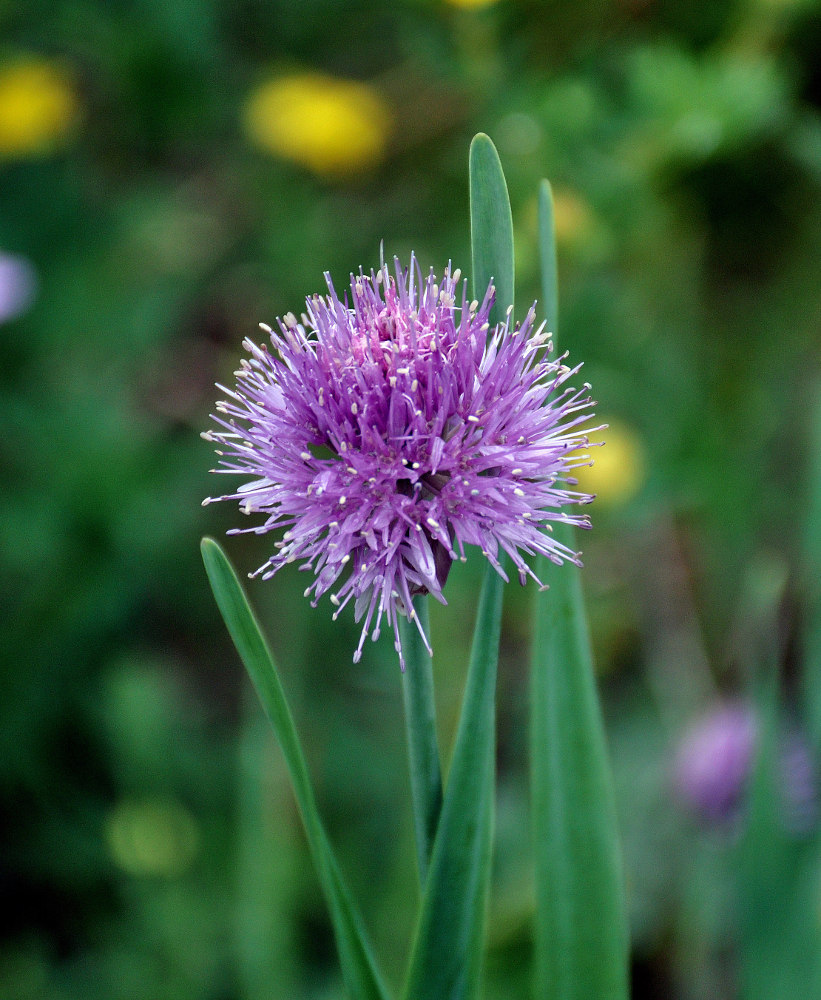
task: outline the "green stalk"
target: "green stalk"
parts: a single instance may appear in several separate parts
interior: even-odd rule
[[[412,803],[420,884],[424,887],[442,805],[443,792],[439,749],[437,735],[432,660],[415,623],[401,617],[400,622],[401,636],[406,663],[402,681],[409,760]],[[427,597],[422,595],[414,601],[414,610],[426,635],[430,638],[430,630]]]
[[[473,1000],[478,996],[483,955],[492,843],[495,763],[495,696],[503,582],[491,566],[487,567],[481,594],[462,709],[450,769],[404,993],[405,1000]]]
[[[502,603],[502,579],[488,565],[482,587],[458,731],[431,859],[404,995],[405,1000],[475,1000],[480,988],[493,841],[495,770],[495,696]],[[498,322],[512,306],[514,272],[512,218],[505,179],[495,147],[487,136],[479,133],[472,142],[469,155],[471,230],[474,296],[481,300],[492,278],[497,290],[492,322]]]
[[[541,556],[535,570],[550,590],[537,594],[534,606],[535,631],[531,681],[531,785],[536,885],[535,940],[535,997],[553,1000],[628,1000],[628,936],[614,795],[597,692],[579,569],[570,563],[558,566]],[[544,311],[555,340],[558,309],[552,191],[546,181],[540,188],[540,239],[542,260]],[[554,524],[555,540],[574,548],[574,531],[569,525]]]

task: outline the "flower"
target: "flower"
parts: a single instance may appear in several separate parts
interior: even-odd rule
[[[477,9],[490,6],[496,3],[499,0],[447,0],[447,2],[456,7],[468,9]]]
[[[377,639],[383,617],[394,628],[396,649],[404,666],[397,619],[403,614],[420,627],[412,606],[412,595],[428,592],[445,604],[442,592],[452,561],[465,558],[464,545],[477,545],[504,579],[501,552],[509,554],[523,585],[528,575],[541,584],[523,556],[540,553],[557,563],[580,557],[550,534],[550,521],[589,527],[588,518],[565,508],[594,499],[573,489],[572,470],[590,459],[574,451],[587,441],[581,427],[589,418],[589,387],[567,388],[564,383],[579,371],[550,356],[549,334],[535,326],[535,305],[517,327],[509,316],[491,331],[488,319],[496,293],[491,285],[481,304],[467,300],[467,286],[448,265],[440,285],[432,271],[424,278],[414,257],[407,272],[395,261],[395,277],[384,263],[377,273],[351,275],[350,299],[340,300],[327,273],[328,295],[309,297],[301,322],[291,313],[279,321],[279,334],[269,330],[274,350],[245,341],[250,360],[243,360],[236,391],[221,387],[229,399],[217,405],[217,429],[202,436],[220,445],[218,472],[251,477],[236,492],[204,501],[237,500],[243,513],[266,515],[263,524],[232,532],[264,533],[284,527],[274,555],[252,575],[266,579],[294,560],[315,577],[305,593],[315,604],[328,591],[337,614],[353,598],[356,621],[365,620],[354,660],[358,661],[368,633]]]
[[[557,188],[554,192],[554,220],[557,244],[572,248],[580,246],[589,241],[596,228],[596,220],[590,205],[581,195],[571,189]]]
[[[698,814],[708,820],[719,821],[735,817],[739,810],[746,788],[753,762],[757,733],[756,718],[750,706],[740,703],[729,703],[715,708],[692,723],[686,731],[677,751],[674,766],[674,780],[676,789],[682,800]]]
[[[244,114],[244,123],[249,138],[263,149],[308,167],[320,175],[346,175],[379,162],[383,157],[391,124],[391,115],[383,99],[369,85],[315,73],[300,73],[272,80],[258,87],[249,97]]]
[[[646,477],[644,448],[641,438],[631,427],[618,421],[607,420],[607,447],[597,455],[595,462],[579,471],[578,479],[582,489],[595,493],[598,502],[614,507],[623,505],[634,498],[642,488]]]
[[[58,65],[42,59],[28,58],[0,68],[0,157],[37,155],[48,151],[65,139],[75,122],[78,112],[77,98],[67,75]]]
[[[37,279],[34,267],[26,258],[0,252],[0,323],[8,322],[24,314],[34,300],[37,288]]]
[[[673,771],[675,788],[682,802],[705,821],[716,824],[734,824],[743,811],[755,763],[759,740],[759,722],[751,703],[737,701],[716,705],[689,725],[677,749]],[[778,733],[775,774],[782,821],[788,832],[799,835],[814,828],[818,813],[818,778],[805,735],[796,730],[788,729]]]
[[[185,807],[175,799],[164,797],[125,798],[114,805],[106,817],[105,837],[110,855],[119,868],[132,875],[141,876],[177,877],[188,870],[199,848],[200,832],[195,819]]]

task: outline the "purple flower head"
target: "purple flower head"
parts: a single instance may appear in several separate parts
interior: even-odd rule
[[[265,579],[295,560],[315,578],[306,591],[314,604],[328,591],[337,615],[351,599],[363,630],[354,658],[358,662],[366,636],[378,637],[383,618],[393,627],[400,663],[404,666],[398,624],[399,614],[419,623],[412,606],[412,595],[428,592],[445,604],[442,591],[452,562],[475,544],[506,580],[500,554],[508,553],[523,584],[529,575],[540,584],[524,557],[541,553],[555,562],[580,562],[577,554],[550,536],[550,521],[589,527],[588,519],[565,508],[594,499],[573,489],[572,468],[590,461],[577,451],[588,444],[581,427],[590,417],[589,385],[573,390],[564,384],[576,371],[550,355],[549,335],[535,326],[535,306],[518,327],[508,318],[491,331],[488,320],[495,293],[491,285],[481,303],[469,301],[458,271],[447,268],[440,284],[432,272],[425,279],[414,257],[407,272],[395,260],[395,276],[384,263],[379,271],[351,276],[350,297],[340,300],[327,273],[328,295],[309,297],[301,321],[288,313],[270,333],[274,351],[245,340],[250,359],[243,360],[236,391],[219,386],[227,395],[214,419],[220,428],[202,436],[219,444],[219,472],[248,477],[236,492],[204,501],[237,500],[243,513],[264,515],[263,524],[236,530],[261,534],[282,527],[275,554],[254,573]]]
[[[729,703],[712,710],[689,726],[678,748],[674,766],[675,785],[680,798],[697,813],[710,821],[730,820],[738,814],[752,766],[757,736],[757,726],[755,716],[750,706],[739,703]]]
[[[34,299],[37,287],[37,280],[34,267],[25,257],[0,253],[0,323],[13,320],[25,313]]]
[[[682,801],[704,820],[713,823],[733,823],[741,817],[754,767],[759,735],[759,724],[752,705],[736,701],[714,708],[691,724],[678,747],[674,767],[676,789]],[[777,747],[776,778],[780,801],[781,815],[785,828],[793,834],[801,834],[813,828],[818,814],[817,776],[806,738],[796,730],[780,732]]]

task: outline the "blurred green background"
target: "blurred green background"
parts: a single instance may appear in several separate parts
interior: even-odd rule
[[[821,5],[815,0],[617,0],[369,3],[364,0],[3,0],[0,4],[0,644],[1,996],[10,1000],[338,998],[342,994],[330,928],[280,759],[216,612],[199,559],[198,539],[236,524],[235,509],[199,506],[215,486],[211,447],[200,439],[222,382],[230,382],[246,336],[322,288],[325,269],[343,289],[350,271],[396,253],[441,271],[448,259],[469,272],[467,149],[474,132],[489,132],[506,168],[516,229],[519,309],[537,297],[536,188],[544,175],[556,188],[563,348],[580,361],[611,432],[586,485],[598,493],[584,574],[616,780],[627,870],[635,997],[707,1000],[756,995],[749,944],[771,920],[770,897],[749,880],[775,857],[745,854],[743,779],[722,756],[729,738],[705,754],[723,806],[705,818],[675,775],[693,723],[731,697],[744,706],[762,666],[777,667],[791,730],[802,733],[802,629],[812,610],[805,585],[809,454],[821,356]],[[399,674],[389,637],[351,664],[358,631],[349,614],[332,624],[328,605],[309,609],[297,571],[249,588],[282,667],[332,837],[392,984],[400,979],[417,900]],[[528,997],[530,884],[527,803],[527,674],[529,591],[509,586],[500,670],[497,850],[487,967],[487,998]],[[804,769],[799,813],[778,817],[783,904],[817,944],[821,933],[816,764]],[[481,559],[452,572],[447,610],[432,609],[442,740],[449,747],[458,708]],[[228,552],[244,572],[263,562],[271,541],[229,539]],[[774,965],[800,977],[800,947],[787,944]]]

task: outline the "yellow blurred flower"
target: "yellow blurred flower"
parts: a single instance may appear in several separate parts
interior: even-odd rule
[[[586,201],[578,194],[568,189],[554,189],[554,219],[557,243],[566,245],[584,243],[590,236],[595,226],[595,221],[592,210]]]
[[[0,67],[0,157],[14,157],[48,152],[66,138],[76,120],[79,108],[77,98],[68,75],[58,64],[42,59],[28,58]]]
[[[591,444],[601,440],[606,443],[601,447],[591,447],[590,452],[593,466],[577,468],[576,472],[580,490],[597,495],[597,503],[616,506],[626,503],[638,493],[645,481],[645,455],[642,441],[635,430],[619,422],[611,422],[606,430],[591,435]]]
[[[805,7],[810,7],[814,5],[815,0],[757,0],[758,6],[768,9],[789,11],[794,9],[799,10]]]
[[[244,110],[244,125],[251,140],[263,149],[306,166],[321,175],[347,175],[379,162],[383,157],[391,125],[391,114],[385,101],[369,85],[314,73],[303,73],[275,79],[261,85],[249,97]]]
[[[493,5],[493,4],[498,2],[498,0],[445,0],[453,6],[468,9],[476,9]]]

